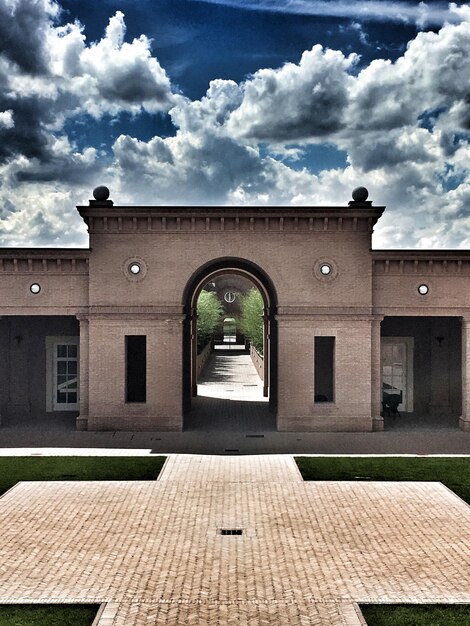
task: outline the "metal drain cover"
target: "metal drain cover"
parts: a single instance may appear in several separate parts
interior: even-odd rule
[[[219,534],[223,536],[238,536],[243,534],[243,530],[239,528],[233,529],[222,528],[220,529],[219,530]]]

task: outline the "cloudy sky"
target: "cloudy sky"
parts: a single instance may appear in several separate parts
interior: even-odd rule
[[[74,205],[87,203],[95,186],[106,183],[116,204],[346,205],[355,186],[366,185],[375,204],[388,205],[374,236],[374,248],[470,248],[470,9],[467,3],[416,2],[389,0],[0,0],[0,246],[87,246],[87,234]]]

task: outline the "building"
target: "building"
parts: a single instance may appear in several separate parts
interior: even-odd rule
[[[265,303],[265,344],[264,372],[270,405],[279,431],[367,431],[383,429],[383,411],[453,417],[463,430],[470,430],[470,251],[371,250],[371,232],[385,209],[367,200],[367,190],[358,187],[347,207],[198,207],[114,206],[105,187],[98,187],[88,205],[76,207],[89,228],[90,249],[0,248],[0,387],[2,391],[0,409],[3,422],[75,416],[77,429],[102,430],[181,430],[194,393],[196,301],[202,287],[222,275],[235,274],[250,280],[262,292]]]

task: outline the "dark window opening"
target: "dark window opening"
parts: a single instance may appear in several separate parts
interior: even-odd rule
[[[146,335],[131,335],[126,337],[126,402],[146,402]]]
[[[335,337],[327,336],[316,336],[314,342],[314,399],[315,403],[326,402],[334,402],[334,365],[335,343]]]

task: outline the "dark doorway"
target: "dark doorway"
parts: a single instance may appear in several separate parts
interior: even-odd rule
[[[381,325],[381,344],[382,410],[386,430],[457,429],[462,407],[462,391],[461,320],[456,317],[430,316],[386,316]],[[390,406],[387,398],[396,399],[396,403]]]
[[[0,398],[1,425],[7,427],[22,427],[42,429],[48,427],[75,430],[75,421],[79,411],[79,359],[80,333],[78,320],[73,316],[16,315],[18,316],[3,316],[0,320],[0,348],[2,356],[0,363],[0,384],[2,391]]]

